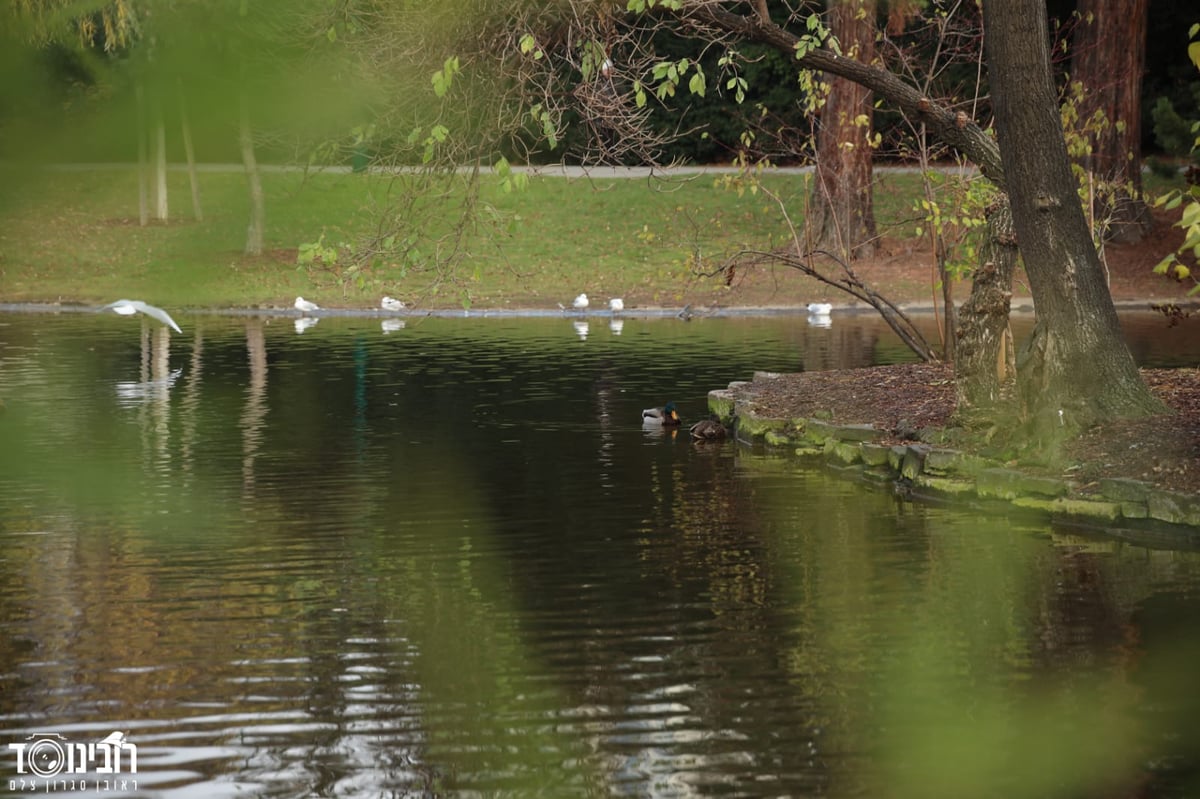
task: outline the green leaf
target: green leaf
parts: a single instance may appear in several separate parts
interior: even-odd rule
[[[695,72],[689,82],[689,89],[693,95],[705,96],[705,78],[702,72]]]
[[[1161,275],[1166,275],[1177,259],[1175,254],[1171,253],[1164,257],[1153,269],[1153,273]]]
[[[1200,223],[1200,203],[1190,203],[1184,210],[1180,222],[1177,224],[1181,227],[1188,227]]]

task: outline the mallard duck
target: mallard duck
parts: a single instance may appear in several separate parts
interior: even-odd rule
[[[666,403],[664,407],[644,409],[642,413],[643,424],[658,426],[671,427],[680,426],[682,421],[678,414],[674,401]]]
[[[691,426],[689,431],[693,439],[700,441],[706,441],[723,440],[727,434],[726,428],[722,424],[716,415],[712,415],[708,419],[704,419]]]
[[[162,309],[137,300],[121,299],[103,306],[99,310],[111,310],[118,314],[130,316],[140,312],[157,320],[179,333],[183,332],[170,316]]]

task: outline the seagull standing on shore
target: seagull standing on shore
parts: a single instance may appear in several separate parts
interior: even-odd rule
[[[586,310],[589,305],[589,300],[586,293],[581,293],[574,299],[572,307],[576,310]]]
[[[294,307],[302,313],[307,313],[319,310],[319,306],[315,303],[308,301],[303,298],[298,296],[294,303]]]
[[[397,312],[402,310],[406,307],[404,302],[398,299],[387,296],[382,297],[381,305],[382,309],[389,311]]]
[[[140,312],[157,320],[179,333],[182,333],[181,329],[167,313],[162,309],[137,300],[121,299],[103,306],[100,310],[111,310],[120,315],[131,316]]]
[[[619,298],[611,298],[610,301],[610,310],[615,313],[620,312],[624,310],[624,306],[623,299]]]

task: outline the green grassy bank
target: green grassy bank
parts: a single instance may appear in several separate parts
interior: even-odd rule
[[[402,297],[424,307],[556,307],[583,291],[602,302],[615,295],[640,305],[676,305],[685,301],[745,304],[803,302],[806,298],[780,289],[777,278],[728,289],[722,277],[700,277],[697,272],[714,269],[728,253],[744,248],[768,249],[790,239],[789,224],[773,199],[723,186],[724,177],[710,174],[666,180],[532,177],[525,188],[509,192],[487,175],[478,200],[496,211],[481,216],[462,242],[467,255],[452,274],[422,268],[429,258],[405,266],[384,256],[351,275],[344,255],[339,263],[297,266],[297,246],[320,239],[327,245],[355,242],[378,228],[380,209],[409,189],[403,180],[378,174],[265,172],[267,253],[254,259],[243,255],[249,201],[244,177],[236,171],[203,171],[199,175],[203,221],[194,220],[186,173],[169,172],[170,222],[139,226],[137,178],[133,169],[8,172],[0,205],[0,302],[98,302],[127,296],[171,307],[288,306],[297,294],[329,306],[375,307],[383,294]],[[882,230],[912,236],[917,176],[887,174],[876,189],[877,213]],[[809,176],[773,174],[765,182],[782,199],[795,225],[801,224]],[[460,218],[464,192],[435,207],[424,206],[423,232],[435,237]]]

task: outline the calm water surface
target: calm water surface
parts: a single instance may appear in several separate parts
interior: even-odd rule
[[[1032,522],[896,500],[889,492],[729,444],[707,447],[640,428],[640,408],[674,399],[688,419],[704,414],[706,392],[756,371],[857,366],[906,358],[892,338],[866,319],[817,329],[795,319],[589,321],[430,319],[385,331],[378,320],[326,319],[300,332],[290,319],[183,318],[182,337],[117,316],[2,314],[0,327],[0,791],[178,797],[265,796],[1057,796],[1192,795],[1196,793],[1200,560],[1194,552],[1149,549]],[[15,744],[53,755],[38,735],[96,744],[117,730],[136,746],[137,774],[69,774],[41,761],[54,780],[18,773]],[[1145,363],[1195,365],[1195,336],[1164,338],[1158,319],[1132,319],[1133,346]]]

